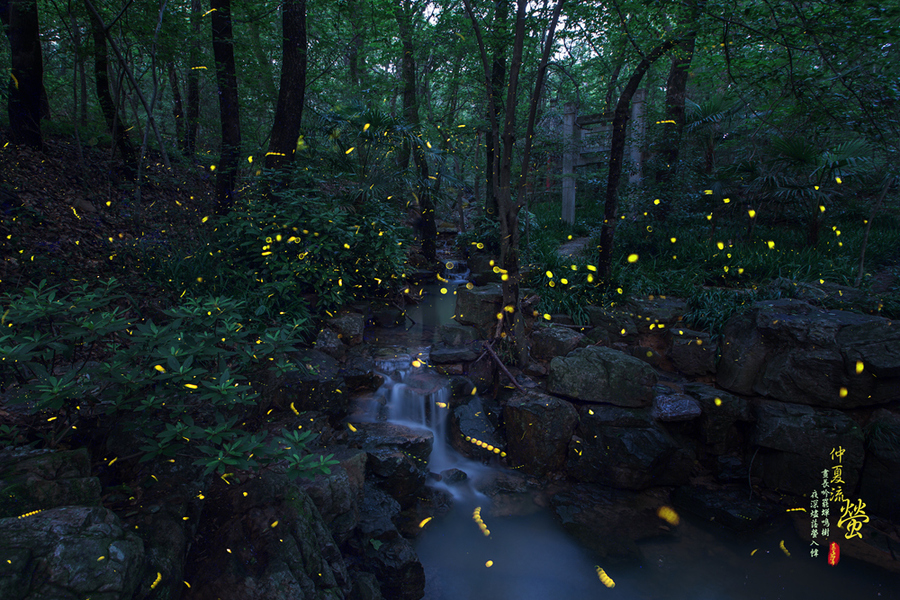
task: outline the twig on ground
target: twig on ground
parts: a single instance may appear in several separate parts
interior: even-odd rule
[[[522,393],[526,393],[526,390],[519,384],[506,367],[502,362],[498,355],[494,351],[492,347],[487,342],[483,342],[483,346],[486,350],[494,359],[497,363],[502,371],[507,375],[514,386]]]

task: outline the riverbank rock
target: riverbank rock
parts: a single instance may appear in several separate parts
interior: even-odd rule
[[[803,301],[787,299],[755,303],[748,312],[731,318],[725,326],[721,360],[718,366],[717,381],[724,389],[743,395],[761,395],[782,401],[843,409],[874,405],[900,399],[900,323],[879,317],[836,310],[821,310]]]
[[[699,485],[688,485],[678,488],[673,498],[673,504],[680,510],[692,512],[708,522],[713,521],[738,532],[746,532],[757,528],[780,511],[779,508],[758,498],[749,500],[745,486],[722,487],[712,488]]]
[[[565,356],[581,345],[586,345],[586,336],[573,329],[562,327],[554,327],[542,327],[535,330],[531,337],[531,356],[537,359],[548,360],[558,356]]]
[[[425,579],[424,570],[411,543],[400,535],[394,521],[400,515],[401,509],[399,504],[387,494],[368,482],[365,487],[365,496],[361,511],[360,523],[357,534],[352,544],[353,552],[360,559],[365,570],[374,573],[380,585],[380,591],[384,598],[402,600],[419,600],[424,594]]]
[[[535,391],[530,391],[525,393],[517,392],[506,404],[503,410],[510,461],[516,465],[522,465],[525,472],[543,476],[562,469],[565,464],[567,448],[578,419],[578,415],[574,407],[567,401]]]
[[[459,324],[473,326],[477,331],[480,338],[487,339],[497,323],[497,315],[502,309],[502,292],[500,284],[491,284],[472,288],[460,287],[457,292],[455,319]]]
[[[551,361],[548,382],[548,392],[588,402],[600,402],[631,407],[650,406],[655,394],[654,388],[658,378],[656,372],[647,364],[622,352],[597,346],[573,350],[567,357],[556,357]]]
[[[341,315],[327,320],[328,326],[335,332],[343,342],[349,346],[353,346],[362,343],[365,325],[365,315],[353,312]]]
[[[355,426],[356,431],[351,433],[349,437],[349,443],[351,447],[361,448],[369,451],[380,448],[396,449],[406,453],[421,461],[426,461],[430,455],[434,444],[434,436],[430,431],[423,429],[416,429],[386,422],[377,422],[373,423],[360,423]]]
[[[451,414],[450,429],[452,446],[466,456],[473,459],[482,460],[490,458],[496,454],[484,446],[489,446],[502,449],[506,447],[496,429],[494,422],[489,418],[489,414],[493,415],[493,411],[485,407],[484,400],[477,396],[472,398],[466,403],[454,408]]]
[[[126,530],[117,516],[104,507],[65,506],[38,512],[23,518],[0,518],[0,546],[4,559],[0,572],[0,596],[5,600],[31,600],[65,598],[106,598],[112,600],[131,599],[141,588],[149,589],[157,574],[145,569],[144,544],[138,536]]]
[[[859,496],[867,503],[872,512],[888,518],[895,522],[900,522],[900,447],[900,415],[885,409],[880,409],[875,412],[866,428],[867,450],[866,458],[862,473]]]
[[[659,527],[663,522],[655,515],[658,507],[668,503],[668,494],[659,488],[639,493],[613,489],[597,485],[578,484],[551,497],[550,505],[556,516],[568,533],[583,545],[604,558],[640,559],[642,555],[636,542],[667,533]]]
[[[757,423],[750,441],[763,449],[754,461],[751,474],[761,478],[766,487],[802,495],[821,487],[822,471],[838,464],[842,466],[843,489],[845,496],[850,497],[856,489],[864,459],[863,434],[857,423],[840,411],[814,408],[806,405],[785,403],[771,400],[758,400],[752,405]],[[833,453],[844,450],[840,458]]]
[[[570,476],[581,482],[596,483],[619,489],[632,490],[642,490],[654,486],[686,484],[693,470],[695,461],[694,453],[689,449],[681,447],[662,427],[655,423],[648,409],[633,409],[610,406],[596,406],[584,405],[579,407],[579,423],[569,448],[567,470]]]

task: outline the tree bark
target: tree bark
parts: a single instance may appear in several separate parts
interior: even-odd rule
[[[520,197],[512,199],[512,163],[515,143],[516,110],[518,99],[518,90],[525,35],[525,19],[528,0],[517,0],[514,35],[507,88],[506,104],[502,115],[504,120],[502,135],[496,135],[500,131],[498,120],[493,113],[489,113],[492,132],[503,142],[499,160],[493,163],[492,177],[493,191],[497,201],[500,229],[503,306],[502,314],[508,331],[500,335],[510,334],[517,365],[522,366],[527,362],[528,352],[524,319],[521,310],[519,291],[520,280],[518,215],[523,203]],[[556,25],[564,0],[557,0],[551,21],[545,36],[541,63],[538,70],[537,79],[530,101],[529,120],[523,154],[523,173],[519,176],[527,181],[527,164],[533,139],[533,131],[542,88],[542,83],[553,42]],[[464,0],[466,10],[472,22],[484,67],[489,106],[497,91],[492,81],[491,70],[482,37],[469,0]],[[522,189],[525,185],[521,182],[518,187]]]
[[[122,156],[124,173],[129,180],[135,180],[137,173],[137,155],[121,117],[117,106],[112,97],[110,89],[106,35],[103,24],[97,16],[89,9],[92,33],[94,44],[94,68],[96,91],[100,107],[115,144]]]
[[[656,184],[664,184],[664,188],[660,193],[660,202],[655,211],[657,219],[665,220],[671,210],[672,190],[666,185],[673,181],[678,171],[679,152],[685,124],[685,103],[687,82],[695,44],[695,36],[691,36],[679,41],[668,77],[665,102],[666,110],[665,128],[661,141],[660,164],[655,175]]]
[[[176,139],[179,150],[184,154],[186,142],[186,127],[183,102],[179,87],[177,74],[173,63],[171,60],[167,65],[169,82],[172,89],[173,99],[173,117],[175,125]]]
[[[417,132],[420,124],[416,80],[416,64],[414,55],[413,24],[413,13],[410,0],[404,0],[396,7],[395,11],[403,52],[401,62],[402,94],[404,118],[413,131]],[[418,177],[417,198],[418,210],[421,216],[422,253],[428,263],[436,262],[436,240],[437,234],[432,193],[429,183],[429,169],[421,139],[416,137],[412,143],[404,142],[406,156],[404,160],[408,166],[409,154],[411,150]]]
[[[506,32],[509,16],[509,0],[495,0],[494,15],[491,68],[490,74],[491,88],[489,95],[487,109],[498,122],[503,116],[503,101],[501,91],[505,79],[507,66],[507,36]],[[485,132],[485,171],[486,177],[485,212],[493,219],[498,219],[498,212],[497,199],[494,194],[494,183],[490,178],[492,173],[498,172],[501,150],[499,146],[499,132],[490,129]],[[489,114],[489,121],[493,118]]]
[[[191,25],[193,37],[190,45],[189,56],[189,70],[187,76],[187,98],[185,144],[184,152],[187,157],[195,156],[199,122],[199,75],[197,70],[200,50],[200,38],[201,4],[200,0],[191,0]]]
[[[614,112],[612,139],[611,140],[609,169],[604,212],[604,222],[602,227],[598,263],[598,275],[604,279],[608,279],[611,271],[611,259],[617,216],[618,189],[621,177],[624,154],[627,137],[627,125],[630,115],[631,100],[638,88],[644,75],[651,65],[679,42],[676,38],[665,42],[655,48],[641,60],[621,93]]]
[[[231,0],[210,0],[213,51],[216,67],[216,77],[218,89],[221,127],[221,156],[216,177],[216,214],[225,214],[233,207],[236,197],[235,189],[237,176],[238,154],[241,144],[238,93],[235,62],[233,48],[233,37],[231,13]]]
[[[9,0],[7,6],[8,25],[7,34],[10,42],[11,62],[8,104],[11,139],[15,145],[25,145],[40,150],[44,147],[40,125],[43,109],[43,70],[37,4],[36,0]]]
[[[293,162],[300,130],[305,98],[307,59],[306,0],[285,0],[282,9],[283,30],[281,80],[273,126],[266,161],[267,168],[274,169],[284,168]]]

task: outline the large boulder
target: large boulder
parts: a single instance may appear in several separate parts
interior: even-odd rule
[[[523,466],[524,471],[538,475],[546,475],[551,472],[561,470],[565,464],[567,448],[579,417],[572,404],[558,398],[535,391],[530,391],[525,393],[518,392],[507,402],[503,413],[505,422],[509,457],[512,463]]]
[[[411,543],[399,534],[394,521],[400,516],[400,505],[392,498],[376,487],[367,483],[365,487],[365,498],[361,512],[360,525],[352,547],[355,555],[360,556],[365,569],[375,574],[379,581],[382,595],[386,598],[400,600],[419,600],[424,594],[425,577],[423,568]]]
[[[460,287],[457,292],[455,319],[460,324],[473,326],[478,332],[479,337],[487,339],[497,323],[497,315],[502,309],[502,290],[500,284],[491,284],[472,288]]]
[[[841,411],[814,408],[806,405],[785,403],[769,400],[758,400],[753,406],[757,423],[750,442],[763,449],[756,458],[753,464],[752,474],[761,478],[767,487],[802,495],[821,487],[822,471],[839,464],[842,468],[843,490],[848,498],[856,488],[864,460],[863,434],[860,427]],[[832,452],[842,448],[844,452],[840,459],[832,456]]]
[[[682,447],[661,427],[654,422],[649,410],[614,407],[594,407],[586,405],[579,407],[579,424],[569,448],[568,463],[568,474],[578,481],[601,484],[619,489],[642,490],[655,485],[680,485],[686,483],[693,470],[695,457],[692,451]]]
[[[314,344],[316,349],[328,355],[337,360],[341,360],[346,353],[347,347],[337,333],[327,328],[323,328],[318,334]]]
[[[645,298],[631,298],[623,308],[631,311],[635,323],[640,333],[659,333],[679,323],[688,309],[686,301],[677,297],[657,296],[652,295]]]
[[[701,406],[695,399],[688,395],[681,393],[675,392],[666,388],[654,398],[653,405],[652,414],[655,419],[661,422],[676,422],[691,421],[700,417],[702,413]]]
[[[0,517],[12,517],[36,510],[42,510],[65,505],[100,505],[100,480],[91,476],[90,460],[86,449],[67,451],[36,450],[21,448],[11,448],[0,452]]]
[[[671,346],[667,355],[677,370],[685,375],[692,376],[704,375],[715,372],[716,368],[717,345],[713,343],[708,333],[696,331],[678,327],[669,330],[671,338]]]
[[[619,342],[632,342],[638,337],[638,329],[631,311],[621,307],[608,307],[586,306],[585,310],[593,327],[586,336],[593,341],[609,345]]]
[[[536,330],[531,337],[531,355],[535,358],[548,360],[558,356],[565,356],[578,347],[585,343],[586,337],[577,331],[564,327],[543,327]]]
[[[418,428],[414,429],[406,426],[384,422],[375,422],[371,423],[360,423],[354,426],[355,431],[351,433],[349,439],[351,446],[362,448],[370,452],[375,449],[384,448],[402,451],[420,461],[427,461],[431,454],[434,442],[434,436],[430,431]]]
[[[731,451],[736,451],[740,446],[742,441],[737,426],[738,422],[751,422],[753,418],[749,403],[744,399],[702,383],[689,383],[684,386],[684,392],[697,400],[701,407],[700,432],[702,441],[710,452],[717,455],[721,455]]]
[[[294,369],[280,376],[269,375],[270,379],[263,385],[263,407],[270,402],[283,409],[288,409],[292,404],[295,411],[321,411],[333,418],[341,418],[347,410],[350,395],[344,392],[345,382],[339,375],[340,365],[334,358],[318,350],[305,349],[297,352],[291,357]]]
[[[473,361],[478,358],[479,354],[476,349],[470,346],[450,346],[443,343],[439,343],[432,346],[429,357],[432,364],[441,365]]]
[[[700,485],[686,485],[678,488],[673,498],[674,505],[680,510],[690,511],[706,521],[713,521],[738,532],[750,531],[757,528],[780,512],[779,508],[759,498],[752,499],[748,498],[745,481],[744,486],[722,487],[708,487]]]
[[[124,600],[136,597],[140,589],[149,589],[156,576],[156,572],[145,569],[144,544],[138,536],[126,529],[115,514],[103,507],[66,506],[42,511],[28,516],[0,519],[0,552],[4,559],[0,568],[0,598],[7,600],[40,600],[94,598],[104,600]]]
[[[367,470],[372,475],[371,479],[379,487],[400,503],[402,508],[407,508],[414,504],[426,482],[426,462],[413,457],[398,449],[386,448],[382,447],[369,450],[367,454]]]
[[[885,516],[895,522],[900,521],[900,479],[897,475],[900,471],[900,415],[885,409],[879,409],[872,414],[872,419],[866,427],[866,462],[863,469],[859,492],[859,497],[865,500],[874,513]]]
[[[342,555],[313,501],[298,485],[282,473],[264,472],[240,485],[224,486],[209,492],[210,498],[206,505],[193,561],[188,569],[193,597],[229,600],[289,600],[297,598],[342,599],[350,592],[351,584]]]
[[[654,387],[657,382],[657,374],[652,368],[638,359],[619,351],[597,346],[573,350],[567,357],[556,357],[551,361],[548,383],[549,392],[589,402],[600,402],[630,407],[650,406],[655,394]]]
[[[479,396],[474,396],[467,403],[455,407],[451,413],[450,429],[451,433],[451,442],[456,449],[470,458],[477,459],[487,459],[496,453],[486,448],[485,445],[494,448],[505,448],[502,440],[489,416],[492,411],[485,407],[483,399]]]
[[[639,559],[643,556],[636,542],[666,533],[660,526],[663,522],[655,515],[658,508],[668,502],[666,493],[657,488],[639,493],[608,488],[596,485],[578,484],[554,495],[549,502],[556,516],[568,533],[580,543],[602,558],[614,558]]]
[[[478,339],[478,332],[475,328],[457,323],[451,322],[438,327],[438,333],[442,341],[448,346],[455,347],[464,346]]]
[[[717,372],[717,382],[726,389],[742,395],[761,395],[784,401],[834,408],[850,408],[880,404],[900,398],[900,324],[884,318],[841,311],[818,309],[803,301],[789,299],[759,302],[745,313],[731,318],[724,329],[722,355]]]
[[[865,501],[872,512],[886,517],[896,522],[900,521],[900,446],[900,415],[885,409],[879,409],[873,414],[870,422],[866,428],[867,437],[867,454],[861,477],[859,497]]]
[[[328,326],[336,333],[343,343],[351,346],[362,343],[365,325],[365,316],[358,313],[347,313],[327,320]]]
[[[329,474],[318,474],[312,479],[299,480],[299,484],[313,501],[337,543],[344,544],[358,524],[360,517],[360,508],[363,501],[366,470],[367,453],[361,450],[344,448],[329,449],[340,463],[331,467]]]

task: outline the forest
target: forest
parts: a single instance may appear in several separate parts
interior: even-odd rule
[[[348,403],[379,388],[372,328],[416,326],[413,308],[433,296],[456,296],[455,320],[477,329],[476,355],[433,367],[497,402],[497,436],[486,456],[548,480],[548,472],[595,483],[569,461],[535,470],[536,457],[514,446],[508,395],[530,377],[539,389],[574,401],[580,427],[588,427],[578,393],[554,381],[555,362],[589,345],[621,350],[664,374],[670,372],[743,395],[848,411],[865,453],[884,451],[900,466],[899,339],[889,325],[900,313],[900,4],[850,0],[581,0],[155,0],[1,0],[0,71],[9,76],[0,98],[0,344],[0,487],[15,448],[90,452],[90,471],[102,481],[104,505],[124,513],[163,493],[147,479],[176,462],[211,490],[280,469],[293,478],[315,480],[347,467],[339,447],[359,434]],[[840,378],[823,366],[810,380],[832,377],[835,401],[819,399],[798,357],[789,383],[743,379],[721,363],[757,360],[736,352],[739,324],[765,312],[764,302],[805,302],[803,310],[850,314],[790,340],[804,345],[820,331],[877,322],[863,350],[837,348]],[[673,325],[713,346],[710,371],[687,372],[674,358]],[[50,507],[14,486],[0,498],[0,517],[17,516]],[[678,319],[643,326],[636,307],[678,299]],[[462,302],[492,289],[487,325],[462,321]],[[900,512],[883,508],[878,532],[900,549]],[[418,598],[417,591],[391,589],[390,578],[372,565],[385,597]],[[759,486],[776,490],[770,466],[746,445],[728,449],[770,467]],[[211,583],[199,593],[171,586],[170,597],[225,593]],[[876,495],[867,480],[860,465],[860,498]],[[179,580],[211,558],[187,559]],[[133,582],[147,593],[157,568]],[[358,589],[336,577],[340,598]],[[565,350],[545,350],[547,330]],[[743,442],[769,449],[739,426]],[[321,349],[336,366],[308,358]],[[284,391],[302,387],[303,401]]]

